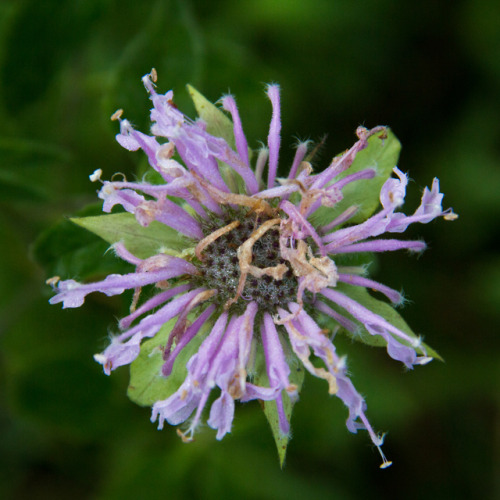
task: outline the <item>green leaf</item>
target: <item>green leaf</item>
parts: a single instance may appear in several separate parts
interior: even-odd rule
[[[143,227],[138,223],[133,214],[127,213],[114,214],[80,218],[71,218],[72,222],[92,232],[111,244],[122,242],[131,253],[142,259],[150,257],[159,253],[165,253],[173,255],[177,255],[190,246],[188,240],[175,230],[157,221],[153,221],[149,226]]]
[[[177,319],[173,319],[165,324],[153,338],[144,342],[141,346],[140,355],[130,364],[130,382],[127,392],[128,397],[135,403],[141,406],[151,406],[157,401],[164,400],[174,393],[183,382],[187,374],[186,363],[197,352],[206,332],[210,328],[210,323],[205,323],[201,330],[184,348],[179,354],[174,364],[172,372],[168,377],[161,376],[161,368],[164,362],[162,347],[166,345],[170,333]]]
[[[35,259],[45,270],[48,276],[59,276],[63,279],[70,278],[86,279],[100,275],[125,272],[131,265],[119,259],[111,252],[107,252],[109,245],[93,234],[82,230],[66,219],[42,232],[35,242],[31,250]],[[100,206],[92,205],[82,211],[81,214],[97,213],[101,210]]]
[[[397,164],[401,148],[401,144],[392,131],[387,129],[387,138],[381,140],[378,133],[368,138],[368,147],[358,152],[352,165],[335,180],[336,181],[346,176],[368,168],[376,170],[376,176],[371,179],[364,179],[348,184],[342,191],[344,198],[334,208],[320,207],[310,218],[315,226],[321,226],[329,223],[348,208],[354,205],[360,207],[355,216],[350,219],[348,223],[359,223],[369,218],[375,211],[379,205],[379,196],[382,185],[391,175],[393,169]]]
[[[399,313],[388,303],[382,300],[377,299],[370,294],[366,288],[356,286],[342,283],[338,283],[336,288],[339,292],[343,293],[351,298],[374,313],[380,316],[415,340],[418,338]],[[358,331],[354,334],[345,330],[342,331],[356,340],[371,346],[382,347],[386,347],[387,343],[380,335],[371,335],[363,325],[342,309],[340,312],[356,323],[359,327]],[[425,350],[425,354],[432,357],[443,361],[443,359],[436,351],[426,344],[422,342],[422,346]],[[329,329],[333,329],[337,324],[334,320],[322,315],[321,324]],[[417,348],[417,352],[424,354],[422,348]],[[335,304],[330,304],[335,309]]]
[[[290,435],[286,435],[281,432],[279,424],[279,418],[276,400],[262,402],[264,413],[270,425],[277,449],[281,467],[283,467]],[[255,385],[269,387],[269,382],[266,371],[266,366],[264,354],[260,347],[256,359],[256,372],[254,378]],[[303,383],[305,372],[303,367],[294,355],[290,355],[295,362],[289,362],[291,371],[289,378],[291,384],[295,384],[299,393]],[[294,403],[290,399],[286,391],[282,391],[283,406],[285,414],[290,423]]]

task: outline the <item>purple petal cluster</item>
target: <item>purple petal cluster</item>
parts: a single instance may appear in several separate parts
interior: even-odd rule
[[[129,364],[138,357],[143,339],[154,337],[166,322],[177,317],[165,347],[162,376],[169,377],[179,354],[208,324],[208,333],[187,363],[187,377],[174,394],[153,404],[152,418],[161,430],[165,421],[172,425],[187,423],[184,431],[177,431],[185,441],[191,440],[209,405],[208,425],[217,431],[218,440],[231,430],[236,401],[276,400],[281,433],[288,434],[291,427],[284,409],[283,396],[298,399],[298,387],[290,381],[291,366],[300,361],[308,372],[327,381],[329,393],[340,398],[348,408],[347,428],[352,432],[365,428],[379,451],[382,441],[372,428],[366,416],[366,404],[348,377],[345,358],[338,355],[331,338],[318,325],[315,318],[319,313],[331,317],[337,325],[355,333],[361,323],[369,334],[384,338],[389,356],[410,368],[431,361],[421,343],[339,290],[339,282],[376,290],[396,304],[402,301],[400,293],[364,276],[362,268],[343,267],[336,262],[340,254],[401,250],[423,251],[424,242],[400,240],[382,235],[403,232],[413,222],[427,223],[437,217],[456,218],[451,210],[443,210],[438,179],[434,179],[431,189],[425,189],[420,205],[411,216],[399,211],[404,202],[408,177],[396,167],[393,176],[385,181],[380,192],[381,209],[362,223],[350,224],[359,207],[351,206],[326,225],[315,228],[312,217],[320,207],[333,207],[342,200],[344,186],[378,175],[374,168],[345,174],[372,135],[383,141],[386,136],[386,128],[357,128],[357,142],[317,175],[307,161],[308,143],[299,143],[287,178],[277,179],[281,137],[280,94],[277,84],[266,87],[273,111],[266,145],[260,152],[252,169],[247,141],[234,97],[223,97],[222,106],[232,117],[235,148],[207,131],[205,122],[189,120],[173,103],[173,93],[159,94],[155,91],[156,72],[142,78],[153,102],[151,135],[137,131],[119,112],[113,116],[121,121],[117,141],[129,151],[144,150],[153,169],[163,178],[163,184],[104,180],[99,193],[105,213],[117,205],[135,216],[137,223],[146,228],[153,220],[163,223],[193,242],[196,251],[175,257],[161,253],[144,260],[132,255],[121,242],[114,245],[115,254],[135,266],[133,273],[109,276],[101,282],[84,284],[72,280],[60,281],[51,303],[62,303],[64,308],[80,307],[88,294],[96,291],[111,296],[132,288],[136,292],[131,313],[119,322],[120,332],[105,351],[95,356],[107,375],[119,366]],[[232,299],[221,303],[224,286],[210,287],[204,283],[203,259],[207,248],[223,236],[236,233],[250,215],[255,225],[234,254],[239,275]],[[274,310],[262,310],[244,286],[252,280],[255,293],[266,293],[266,286],[271,280],[292,283],[296,299],[282,302],[276,297]],[[256,349],[264,355],[268,385],[257,385],[252,377]],[[258,267],[260,248],[276,246],[279,256],[275,266]],[[158,292],[140,305],[136,303],[142,286],[155,285]],[[224,220],[230,212],[232,220],[207,233],[208,220]],[[101,181],[98,171],[90,178]],[[384,466],[390,465],[382,454]],[[216,399],[208,399],[215,390]]]

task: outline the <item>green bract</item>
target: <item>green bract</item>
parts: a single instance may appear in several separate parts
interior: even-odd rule
[[[196,353],[210,325],[206,323],[202,330],[181,352],[175,362],[171,374],[167,377],[161,376],[161,368],[164,362],[162,348],[166,344],[170,332],[175,324],[175,319],[167,322],[154,338],[146,341],[142,344],[140,354],[130,366],[130,381],[127,394],[132,401],[141,406],[152,406],[156,401],[165,399],[175,392],[185,379],[187,373],[186,366],[187,361]]]
[[[315,212],[311,218],[315,226],[326,225],[351,206],[359,207],[357,213],[350,219],[349,223],[361,223],[370,217],[380,205],[379,197],[381,188],[385,181],[391,176],[393,169],[397,164],[402,145],[391,130],[387,128],[387,138],[382,140],[377,136],[373,136],[368,139],[368,147],[358,152],[352,164],[347,171],[343,172],[336,180],[369,168],[375,170],[376,176],[371,179],[360,180],[344,187],[342,191],[344,198],[333,208],[321,207]]]
[[[93,217],[71,218],[72,222],[92,232],[111,244],[122,242],[129,252],[142,259],[161,253],[172,255],[178,255],[189,246],[187,239],[183,238],[178,232],[159,222],[153,221],[146,227],[141,226],[131,213],[119,213],[118,214],[102,215]]]

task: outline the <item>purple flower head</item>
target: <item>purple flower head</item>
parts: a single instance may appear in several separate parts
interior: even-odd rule
[[[272,110],[266,147],[254,158],[247,142],[234,97],[226,95],[221,102],[226,114],[214,107],[199,106],[202,96],[193,94],[199,111],[208,108],[215,118],[203,112],[201,120],[191,121],[173,103],[172,90],[163,95],[155,91],[156,71],[142,78],[153,104],[151,136],[138,131],[118,112],[112,117],[121,121],[117,142],[130,151],[142,149],[161,182],[100,181],[102,171],[92,173],[91,180],[102,182],[99,197],[107,214],[118,204],[137,227],[151,232],[165,226],[178,246],[174,251],[168,245],[147,256],[132,251],[125,240],[117,240],[113,246],[116,255],[136,267],[133,273],[107,276],[102,282],[83,284],[73,280],[59,281],[51,303],[62,302],[64,308],[81,306],[89,293],[121,294],[127,288],[135,291],[130,313],[119,322],[120,331],[102,353],[94,356],[107,374],[124,364],[151,370],[153,382],[162,387],[151,400],[153,422],[184,426],[178,432],[184,441],[190,441],[204,418],[220,440],[231,431],[236,401],[262,400],[276,414],[278,425],[274,436],[289,436],[291,406],[298,398],[304,370],[326,381],[329,393],[340,398],[348,409],[347,427],[352,433],[364,428],[381,454],[384,468],[390,464],[381,452],[382,438],[376,434],[366,416],[366,404],[348,377],[346,358],[337,354],[331,334],[340,329],[368,343],[385,346],[389,356],[410,368],[430,362],[434,352],[383,311],[391,307],[367,294],[367,288],[381,293],[394,305],[403,301],[400,293],[366,277],[366,265],[352,265],[348,255],[400,250],[423,251],[424,242],[397,239],[385,233],[401,233],[413,222],[427,223],[439,216],[451,221],[456,217],[450,209],[443,211],[438,179],[434,179],[431,189],[425,188],[420,205],[412,215],[402,213],[408,179],[395,165],[382,173],[375,162],[362,168],[354,161],[369,147],[383,148],[391,140],[385,127],[356,130],[358,141],[319,173],[314,172],[308,157],[309,143],[299,143],[287,178],[278,177],[281,130],[280,89],[276,84],[266,87]],[[371,182],[378,182],[372,210],[348,201],[358,186],[372,186]],[[140,298],[143,287],[154,288],[146,300]],[[169,385],[175,374],[183,373],[181,384]]]

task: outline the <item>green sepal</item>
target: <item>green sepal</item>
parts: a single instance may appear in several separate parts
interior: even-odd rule
[[[138,357],[130,364],[130,381],[127,391],[127,396],[135,403],[141,406],[150,406],[158,401],[165,400],[175,392],[184,381],[187,375],[186,365],[189,360],[198,350],[204,337],[204,333],[209,329],[211,323],[205,323],[198,334],[184,347],[177,357],[170,375],[166,377],[161,374],[161,368],[164,363],[163,356],[163,348],[166,344],[170,333],[177,319],[173,319],[166,323],[153,338],[143,342]]]
[[[92,217],[74,218],[69,219],[74,223],[92,232],[111,244],[122,242],[128,251],[139,258],[144,259],[160,253],[164,253],[175,256],[180,254],[190,246],[189,241],[178,232],[171,228],[157,221],[152,221],[146,228],[140,225],[133,214],[127,213],[120,213],[116,214],[102,215]]]
[[[311,216],[311,220],[316,227],[328,224],[348,208],[354,205],[359,207],[357,212],[348,222],[355,224],[363,222],[373,214],[379,205],[379,197],[381,188],[384,183],[391,175],[393,169],[397,164],[401,148],[401,144],[391,130],[387,128],[387,138],[380,139],[380,134],[375,134],[368,139],[368,147],[358,152],[351,166],[336,178],[333,183],[348,175],[370,168],[376,170],[376,176],[371,179],[358,180],[347,185],[342,189],[344,198],[333,207],[321,207]]]
[[[208,133],[216,137],[223,138],[234,151],[235,147],[235,140],[233,124],[230,118],[220,109],[212,103],[197,90],[192,85],[186,85],[199,117],[206,123]],[[245,184],[240,176],[228,165],[218,161],[222,177],[233,193],[245,193]],[[249,159],[252,153],[249,149]]]
[[[337,283],[336,290],[346,295],[374,313],[382,317],[392,325],[399,329],[416,341],[419,337],[412,330],[399,313],[388,303],[372,296],[366,288],[342,283]],[[329,305],[358,325],[358,329],[354,334],[342,328],[342,332],[349,336],[355,340],[371,346],[380,347],[387,347],[387,342],[379,335],[371,335],[361,323],[344,310],[329,302]],[[420,347],[415,350],[420,354],[430,356],[443,362],[443,359],[436,351],[423,342]],[[331,318],[322,314],[319,320],[320,324],[332,331],[338,324]]]
[[[279,418],[277,406],[275,399],[270,401],[262,401],[264,414],[270,425],[277,449],[281,469],[283,467],[286,455],[287,448],[291,435],[282,433],[279,426]],[[290,367],[290,374],[289,379],[290,383],[297,386],[297,392],[299,394],[304,381],[305,371],[302,365],[293,353],[286,357]],[[255,368],[255,373],[253,381],[257,385],[266,387],[270,386],[266,370],[265,358],[262,347],[259,346],[256,357]],[[287,393],[283,389],[282,394],[283,405],[285,414],[290,423],[291,417],[294,404],[290,399]]]

